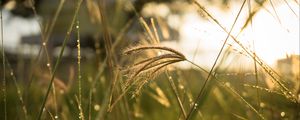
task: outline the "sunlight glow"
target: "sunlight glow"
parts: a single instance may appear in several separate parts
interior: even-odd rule
[[[284,58],[288,55],[299,55],[299,14],[295,15],[288,7],[287,5],[282,3],[275,6],[279,17],[279,21],[275,16],[276,16],[270,5],[265,5],[266,9],[260,9],[253,18],[252,25],[248,25],[244,31],[238,36],[238,40],[246,47],[252,51],[254,47],[258,56],[273,67],[278,59]],[[166,45],[178,49],[186,55],[191,60],[193,60],[197,63],[207,68],[211,67],[227,35],[222,29],[212,21],[200,16],[195,7],[195,10],[187,10],[186,13],[181,16],[179,28],[180,37],[179,42],[173,43],[169,41],[164,43]],[[215,7],[206,6],[209,12],[229,31],[232,24],[240,7],[241,3],[231,4],[229,11],[224,11]],[[237,36],[248,17],[248,8],[245,6],[232,32],[232,35]],[[246,65],[241,62],[239,65],[247,69],[247,65],[252,66],[249,62],[250,58],[243,55],[239,55],[247,63]],[[237,53],[243,50],[239,47],[231,39],[227,46],[232,44]],[[300,9],[298,5],[292,2],[290,4],[295,12]],[[182,68],[189,68],[185,63]],[[194,58],[194,54],[197,49],[197,53]],[[177,21],[172,23],[178,23],[178,19]]]

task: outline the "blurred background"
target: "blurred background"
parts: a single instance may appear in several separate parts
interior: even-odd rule
[[[300,118],[300,79],[299,18],[299,0],[199,0],[195,2],[191,0],[83,0],[82,4],[80,0],[1,0],[1,64],[1,86],[0,119],[36,119],[41,108],[51,80],[53,75],[53,85],[42,112],[42,119],[183,119],[187,117],[184,111],[188,114],[195,103],[197,108],[191,119],[277,119],[288,119],[295,120]],[[206,85],[207,73],[188,62],[180,62],[166,68],[167,74],[163,72],[159,75],[153,75],[142,87],[137,96],[134,88],[130,89],[112,111],[106,111],[109,107],[123,92],[122,83],[129,78],[124,71],[134,61],[147,57],[147,55],[137,56],[123,56],[123,51],[133,46],[151,42],[151,35],[146,28],[158,36],[160,45],[172,48],[182,53],[189,60],[208,71],[214,66],[213,74],[219,79],[211,79]],[[200,90],[206,84],[204,91],[199,102],[194,102]],[[216,59],[224,43],[225,47],[216,63]],[[229,36],[227,42],[228,30],[235,39]],[[256,62],[251,53],[258,57]],[[279,81],[274,82],[274,75]],[[78,6],[80,7],[77,15],[76,11]],[[58,60],[59,65],[55,67]],[[239,45],[235,40],[239,41]]]

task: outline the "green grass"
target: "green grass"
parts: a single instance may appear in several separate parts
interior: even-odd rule
[[[24,59],[27,63],[21,67],[24,61],[18,59],[15,64],[6,56],[3,46],[1,60],[2,64],[0,69],[2,82],[0,100],[0,119],[6,120],[15,119],[60,119],[64,120],[75,119],[87,120],[118,119],[154,120],[169,119],[199,119],[203,120],[218,119],[228,120],[237,119],[284,119],[295,120],[300,118],[299,89],[297,85],[299,81],[299,75],[286,75],[271,67],[260,58],[253,49],[245,46],[240,38],[231,32],[236,28],[235,24],[239,19],[241,12],[249,12],[249,17],[245,21],[240,33],[247,27],[251,27],[253,23],[252,19],[258,10],[252,10],[251,0],[245,0],[240,4],[240,8],[229,30],[222,25],[222,20],[217,20],[213,13],[206,9],[204,2],[200,1],[195,1],[188,3],[196,6],[194,10],[198,11],[223,31],[227,35],[215,58],[213,66],[207,70],[194,61],[189,59],[180,51],[160,45],[163,26],[158,22],[159,17],[146,18],[134,8],[141,7],[128,1],[118,1],[111,6],[106,6],[108,1],[79,0],[71,1],[56,2],[57,6],[51,11],[44,9],[39,13],[32,7],[36,15],[47,16],[53,16],[52,19],[40,22],[42,44],[39,55]],[[229,41],[238,46],[244,54],[240,55],[249,57],[252,61],[253,71],[239,71],[231,72],[221,67],[223,61],[230,57],[223,53],[232,52],[226,49]],[[80,36],[88,31],[92,31],[95,42],[95,52],[91,58],[83,58]],[[58,57],[53,57],[48,49],[48,43],[52,35],[59,31],[65,32],[62,48]],[[64,48],[72,33],[76,35],[77,51],[77,58],[63,58]],[[185,62],[192,66],[190,69],[181,69],[175,65]],[[128,8],[136,16],[128,20],[125,13]],[[261,8],[266,4],[270,4],[275,12],[277,7],[273,5],[274,0],[267,2],[261,2]],[[273,89],[266,83],[267,78],[277,86]],[[129,40],[135,36],[140,37],[138,42]],[[65,11],[73,11],[69,15],[63,16]],[[290,4],[285,1],[291,11]],[[293,4],[300,4],[294,0]],[[3,31],[2,34],[2,46],[3,44]]]

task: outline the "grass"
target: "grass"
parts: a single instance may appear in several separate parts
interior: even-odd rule
[[[192,60],[179,49],[164,46],[161,42],[165,41],[163,32],[171,28],[165,28],[161,24],[163,17],[159,16],[146,17],[136,8],[140,7],[136,2],[122,1],[116,1],[117,4],[109,5],[109,1],[80,0],[70,1],[61,0],[53,12],[52,19],[46,22],[39,22],[41,34],[41,47],[38,55],[29,58],[29,64],[19,71],[19,62],[15,63],[7,56],[4,47],[4,35],[3,19],[1,10],[1,27],[2,59],[1,73],[2,83],[1,102],[0,119],[53,119],[74,119],[87,120],[118,119],[147,119],[151,120],[156,119],[204,119],[296,119],[300,119],[299,88],[295,88],[299,82],[299,76],[283,74],[270,66],[261,58],[257,54],[254,47],[247,47],[239,37],[245,29],[256,22],[251,20],[266,4],[270,5],[278,23],[283,24],[276,8],[276,0],[262,1],[258,7],[251,6],[258,3],[250,0],[242,1],[229,30],[206,7],[203,1],[181,2],[187,4],[194,4],[193,10],[197,11],[222,30],[226,35],[209,70],[194,62],[199,46],[199,44]],[[231,44],[237,45],[241,56],[248,57],[251,61],[252,71],[248,72],[236,71],[232,73],[221,67],[222,63],[229,58]],[[52,55],[50,45],[52,35],[56,34],[56,29],[67,27],[61,50],[57,58]],[[93,57],[84,57],[86,53],[82,45],[83,39],[81,39],[86,28],[95,30],[92,36],[95,41]],[[68,42],[73,35],[76,39],[76,57],[67,58],[63,57]],[[237,27],[236,23],[240,20],[242,12],[248,12],[248,16],[237,34],[233,32]],[[299,4],[297,0],[290,2],[282,1],[294,15],[299,18],[290,4]],[[71,6],[72,10],[71,18],[64,18],[63,11]],[[191,65],[190,69],[182,69],[176,66],[182,63]],[[270,79],[277,87],[269,88],[265,79]],[[69,24],[65,26],[57,26],[59,22],[66,20]],[[127,19],[126,11],[131,11],[134,16]],[[34,6],[31,6],[35,16],[40,15]],[[19,73],[29,74],[26,78]],[[123,17],[128,20],[117,19]],[[88,21],[83,17],[88,16]],[[137,42],[130,39],[137,39]]]
[[[1,45],[2,49],[2,61],[3,65],[2,63],[3,68],[2,68],[4,72],[3,73],[2,87],[3,87],[2,89],[3,93],[4,113],[4,119],[6,120],[7,118],[7,104],[6,100],[7,102],[6,93],[7,95],[6,88],[6,75],[5,70],[6,72],[5,61],[5,51],[3,45],[4,47],[3,37],[4,39],[3,35],[4,37],[3,30],[3,19],[2,8],[1,10],[0,16],[1,18],[1,43],[2,47]]]

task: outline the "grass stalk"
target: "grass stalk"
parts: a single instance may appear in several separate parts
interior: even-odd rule
[[[47,61],[46,65],[49,71],[50,75],[52,75],[52,70],[50,56],[47,47],[47,43],[49,39],[57,19],[61,11],[63,6],[64,6],[65,0],[61,0],[59,4],[58,8],[55,13],[53,20],[52,20],[49,29],[48,27],[48,31],[45,27],[45,30],[40,20],[37,20],[38,23],[40,28],[41,36],[41,40],[42,44],[40,48],[39,49],[38,55],[36,56],[34,60],[31,61],[31,66],[32,64],[31,71],[32,71],[30,74],[29,81],[27,86],[27,90],[29,91],[29,89],[33,80],[33,72],[35,68],[34,66],[38,65],[33,63],[38,63],[38,62],[43,51],[43,49],[46,55],[46,59]],[[54,98],[55,112],[55,116],[58,116],[57,103],[57,101],[55,89],[55,85],[53,83],[52,87],[52,91]],[[36,18],[38,18],[38,14],[34,5],[34,1],[32,0],[30,0],[31,8],[33,11]],[[28,96],[28,93],[27,94],[26,96]]]
[[[253,23],[252,21],[253,15],[250,13],[252,13],[251,0],[248,0],[248,9],[249,19],[248,17],[251,27],[252,32],[253,30],[253,25],[252,27]],[[256,86],[258,86],[259,85],[258,72],[257,64],[255,60],[255,58],[251,58],[253,59],[254,69],[255,75],[255,79],[256,83],[255,81]],[[258,87],[256,90],[257,103],[258,109],[259,107],[258,111],[260,111],[261,107],[260,109],[260,103],[261,99],[260,101],[260,95]],[[253,39],[253,54],[256,55],[255,46],[255,42]]]
[[[252,105],[243,98],[240,94],[235,91],[237,90],[235,90],[231,87],[230,86],[230,85],[220,83],[222,82],[217,81],[219,84],[222,84],[220,85],[227,89],[241,100],[253,111],[261,118],[259,119],[265,120],[265,119]]]
[[[6,74],[5,59],[5,54],[4,43],[4,39],[3,35],[4,37],[3,31],[4,33],[3,22],[3,15],[2,11],[3,13],[2,9],[3,9],[1,5],[0,19],[1,21],[1,43],[2,47],[1,45],[2,49],[2,61],[3,69],[2,67],[3,71],[3,79],[2,83],[3,99],[4,104],[3,107],[4,111],[3,115],[4,113],[3,117],[4,115],[4,120],[7,120],[7,98],[6,93],[7,95],[6,86]],[[2,4],[2,0],[0,3]]]
[[[299,18],[299,17],[296,13],[292,8],[288,2],[286,1],[288,0],[283,0],[288,7],[297,18]]]
[[[109,83],[110,88],[107,88],[107,93],[106,91],[105,97],[101,105],[102,107],[102,108],[99,112],[96,118],[97,120],[100,119],[104,119],[106,111],[107,112],[108,112],[107,110],[109,102],[110,96],[112,93],[111,88],[113,88],[114,82],[116,76],[114,70],[116,60],[115,59],[112,49],[112,41],[111,34],[109,30],[109,22],[107,21],[108,19],[105,12],[106,12],[105,4],[106,6],[105,0],[100,0],[100,2],[98,2],[100,14],[100,16],[102,23],[100,27],[102,28],[103,34],[104,43],[106,55],[106,61],[109,73],[108,75]]]
[[[45,105],[51,89],[55,75],[57,69],[60,63],[60,61],[64,52],[64,49],[66,45],[67,41],[68,39],[69,41],[70,36],[74,26],[76,18],[77,18],[78,12],[80,8],[81,4],[83,0],[79,0],[77,4],[73,18],[71,23],[64,40],[63,41],[62,49],[61,50],[58,58],[55,64],[52,74],[51,80],[48,87],[46,94],[43,100],[43,102],[38,115],[37,119],[40,120],[43,112],[44,110]]]
[[[81,57],[80,42],[80,26],[78,18],[77,19],[76,23],[77,37],[77,61],[78,69],[77,67],[78,71],[78,95],[79,93],[78,97],[79,95],[78,102],[78,107],[80,111],[79,116],[80,119],[83,120],[84,120],[84,114],[82,108],[83,108],[82,105],[82,83],[81,68]]]
[[[27,120],[28,118],[28,114],[26,106],[24,102],[24,100],[22,96],[21,90],[16,78],[12,68],[8,60],[5,58],[6,60],[5,59],[7,66],[8,70],[9,68],[11,79],[12,77],[15,86],[17,90],[17,93],[21,106],[22,109],[24,114],[24,118]]]
[[[273,10],[278,21],[281,26],[282,24],[282,23],[278,14],[272,1],[273,0],[268,0]]]
[[[167,69],[165,73],[165,74],[168,79],[170,85],[175,96],[179,107],[184,118],[185,120],[187,116],[187,115],[183,105],[183,103],[180,98],[179,93],[176,87],[172,77],[170,75]]]
[[[207,83],[208,83],[209,80],[211,75],[212,75],[213,72],[215,67],[217,64],[218,60],[221,55],[221,53],[222,53],[225,46],[227,42],[234,27],[239,17],[242,10],[243,9],[246,2],[246,0],[244,0],[244,1],[241,6],[238,13],[228,34],[227,35],[225,40],[219,52],[218,53],[218,54],[210,71],[198,95],[197,96],[196,101],[195,99],[194,103],[191,108],[187,116],[186,120],[190,119],[191,116],[196,109],[193,108],[195,108],[197,103],[200,99],[202,94],[203,93]]]

